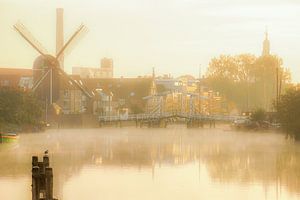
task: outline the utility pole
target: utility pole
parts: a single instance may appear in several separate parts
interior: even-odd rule
[[[53,82],[53,70],[51,67],[50,72],[50,105],[52,105],[53,101],[53,97],[52,99],[53,93],[53,84],[52,86]]]
[[[198,113],[201,114],[201,74],[202,76],[201,71],[201,65],[199,65],[199,75],[198,90]]]
[[[282,88],[281,90],[282,86],[282,80],[283,72],[282,70],[279,74],[279,99],[280,101],[281,94]]]
[[[46,96],[45,107],[45,120],[47,126],[48,118],[48,99]]]
[[[265,70],[265,66],[263,66],[263,99],[264,109],[267,110],[267,106],[266,93],[266,77],[265,72],[266,74]]]
[[[276,108],[278,106],[279,98],[279,68],[277,65],[276,70]]]

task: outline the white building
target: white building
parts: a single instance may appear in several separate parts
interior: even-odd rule
[[[73,67],[72,70],[72,75],[79,75],[81,79],[82,78],[113,78],[113,60],[110,58],[105,58],[101,59],[100,67],[99,68],[95,67]]]

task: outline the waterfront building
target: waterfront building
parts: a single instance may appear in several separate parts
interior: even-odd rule
[[[119,113],[125,110],[132,114],[143,113],[145,112],[148,105],[151,101],[144,98],[144,97],[149,96],[153,96],[156,92],[156,86],[152,78],[111,78],[101,79],[82,79],[84,85],[94,96],[93,103],[93,109],[94,114],[107,115],[119,115]]]
[[[31,89],[32,85],[33,85],[33,81],[32,77],[33,71],[32,69],[28,69],[12,68],[0,68],[0,87],[7,87],[27,89]]]
[[[88,112],[89,104],[88,96],[90,96],[90,95],[89,91],[84,89],[79,89],[76,85],[65,78],[61,78],[60,81],[60,85],[61,87],[59,93],[59,98],[57,102],[56,103],[60,108],[62,113],[65,114],[79,114],[86,113]],[[84,88],[83,84],[80,78],[76,76],[76,79],[72,77],[78,85],[80,85]]]

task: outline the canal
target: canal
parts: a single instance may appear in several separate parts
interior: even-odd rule
[[[205,199],[209,200],[220,199],[233,200],[237,199],[274,200],[278,199],[287,200],[300,199],[300,144],[285,140],[284,135],[276,133],[261,133],[255,132],[249,133],[233,131],[226,127],[220,127],[213,129],[187,129],[183,126],[169,126],[165,129],[109,128],[99,129],[85,129],[49,130],[44,133],[21,134],[18,142],[7,144],[0,144],[0,200],[31,200],[31,155],[42,156],[45,150],[49,150],[50,161],[54,171],[54,195],[61,200],[86,200],[90,199],[113,200],[162,200]]]

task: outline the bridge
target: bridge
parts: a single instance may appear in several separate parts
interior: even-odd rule
[[[210,127],[214,127],[216,121],[223,122],[232,122],[236,120],[246,119],[247,117],[243,116],[221,115],[207,115],[199,114],[181,113],[173,112],[171,113],[155,113],[135,114],[127,115],[105,116],[100,116],[98,118],[100,126],[107,124],[114,124],[117,126],[122,126],[122,122],[130,121],[135,122],[137,127],[141,127],[145,126],[152,127],[166,127],[168,123],[181,122],[185,122],[188,128],[195,127],[203,127],[206,122]]]
[[[247,118],[244,116],[237,116],[227,115],[213,114],[211,107],[211,103],[212,99],[209,98],[196,93],[180,93],[172,92],[166,91],[168,92],[159,93],[142,98],[148,102],[145,114],[134,114],[130,115],[126,114],[122,115],[116,115],[100,116],[98,118],[100,126],[107,124],[116,124],[117,126],[121,126],[123,121],[123,125],[127,121],[131,121],[135,122],[137,127],[141,127],[145,125],[149,127],[166,127],[168,123],[181,122],[179,123],[185,122],[187,125],[187,127],[202,127],[208,123],[210,127],[214,127],[216,121],[227,122],[232,122],[236,120],[243,119]],[[205,109],[205,103],[209,105],[206,106],[207,109]],[[171,102],[166,102],[168,98]],[[176,97],[177,101],[173,99]]]

